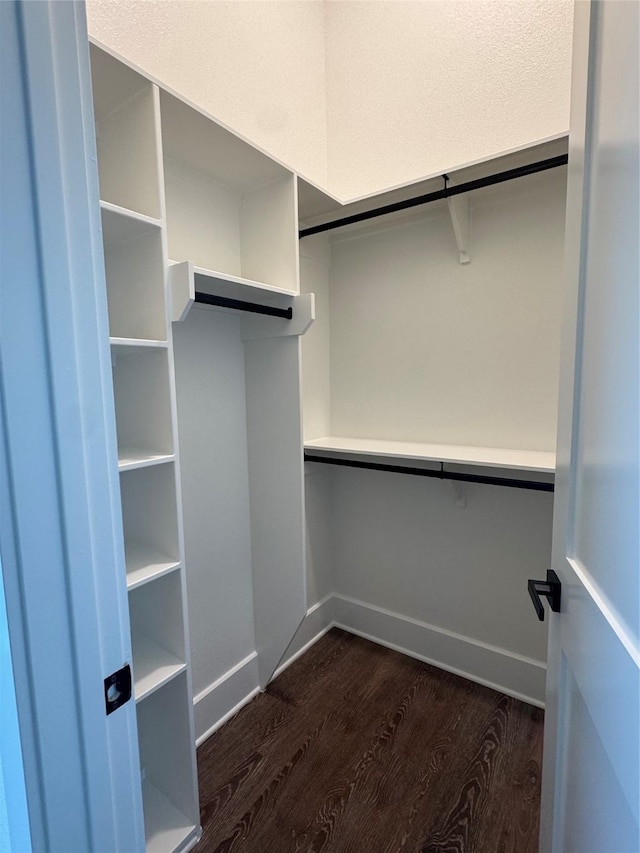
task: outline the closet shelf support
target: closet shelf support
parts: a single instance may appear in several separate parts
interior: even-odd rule
[[[447,197],[447,202],[458,250],[460,264],[469,264],[471,259],[469,254],[470,238],[470,208],[468,195],[450,196]]]

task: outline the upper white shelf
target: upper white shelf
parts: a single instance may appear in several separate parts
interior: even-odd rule
[[[180,322],[185,320],[196,301],[196,293],[202,293],[247,304],[260,305],[291,311],[288,319],[267,317],[252,313],[248,315],[239,307],[215,308],[222,310],[243,314],[243,339],[296,335],[303,335],[315,319],[315,299],[313,294],[304,294],[252,280],[195,266],[189,261],[179,262],[170,262],[169,272],[172,306],[172,322]]]
[[[445,445],[330,436],[304,442],[305,449],[336,454],[365,455],[407,461],[435,462],[546,473],[555,473],[555,454],[550,452],[452,445]]]
[[[297,296],[296,292],[256,281],[196,266],[186,261],[177,263],[171,261],[169,270],[172,294],[172,318],[174,322],[184,320],[194,302],[196,291],[202,291],[212,295],[249,302],[257,302],[277,307],[288,308],[292,303],[293,297]]]

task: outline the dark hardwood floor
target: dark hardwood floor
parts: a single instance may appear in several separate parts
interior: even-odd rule
[[[538,709],[334,628],[198,750],[203,838],[195,849],[199,853],[328,853],[418,853],[534,853],[537,849],[543,713]]]

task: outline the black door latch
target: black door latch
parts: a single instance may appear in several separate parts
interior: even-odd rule
[[[528,591],[540,621],[544,621],[544,608],[540,596],[544,596],[548,599],[550,607],[553,612],[560,612],[561,608],[561,583],[555,571],[550,568],[547,572],[546,581],[528,579]]]
[[[104,689],[106,712],[107,716],[130,700],[132,691],[132,679],[130,666],[127,663],[123,668],[104,679]]]

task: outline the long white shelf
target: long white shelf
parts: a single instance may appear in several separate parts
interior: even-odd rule
[[[180,660],[167,650],[146,636],[132,636],[132,649],[135,684],[134,690],[136,703],[141,701],[186,669],[186,662]]]
[[[146,840],[147,844],[147,853],[164,853],[179,849],[189,835],[195,831],[196,827],[177,807],[148,780],[143,782],[143,796]]]
[[[172,294],[172,318],[174,322],[184,320],[194,302],[197,291],[229,299],[239,300],[245,302],[255,302],[275,307],[287,308],[293,305],[293,297],[300,297],[297,292],[233,275],[196,266],[189,261],[177,262],[169,261],[169,277]]]
[[[174,454],[158,453],[154,453],[147,450],[136,448],[119,448],[118,455],[118,466],[120,472],[131,470],[174,461],[175,457]]]
[[[266,294],[271,293],[283,296],[297,296],[297,292],[257,281],[199,267],[194,265],[193,270],[197,282],[216,295],[226,296],[250,301],[254,298],[264,298]]]
[[[125,542],[125,552],[127,587],[129,591],[134,589],[173,571],[180,567],[180,562],[167,556],[159,553],[147,547],[131,542]]]
[[[555,453],[548,452],[467,446],[420,443],[329,436],[304,442],[304,449],[337,455],[362,455],[406,461],[435,462],[546,473],[555,473]]]

